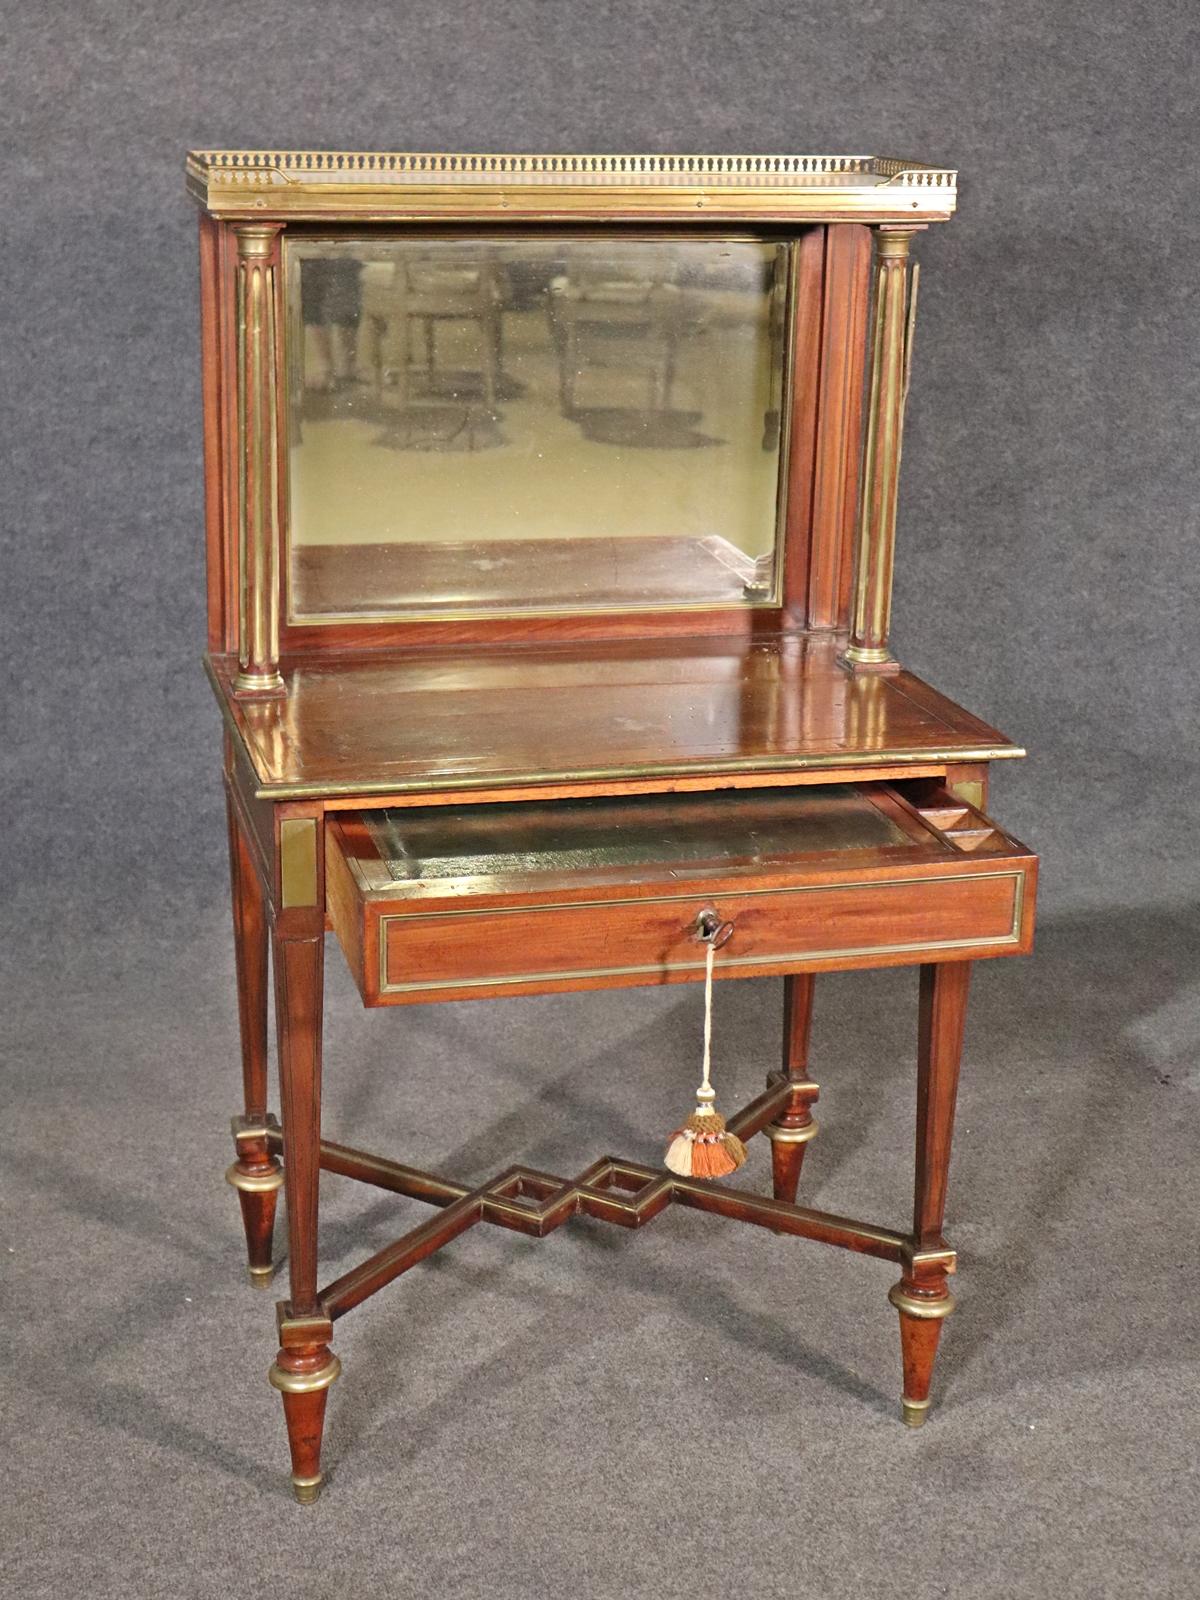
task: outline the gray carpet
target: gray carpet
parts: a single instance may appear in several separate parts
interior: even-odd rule
[[[1,1590],[23,1600],[236,1596],[609,1597],[1187,1597],[1197,1593],[1197,1121],[1200,945],[1197,398],[1195,16],[1186,0],[967,5],[681,2],[258,0],[258,5],[0,0],[4,315],[0,903]],[[312,1509],[290,1501],[279,1401],[264,1379],[274,1349],[271,1302],[244,1282],[235,1197],[222,1182],[237,1075],[214,709],[198,668],[204,596],[194,214],[182,191],[184,148],[250,142],[317,148],[882,151],[961,167],[961,215],[920,240],[921,308],[902,485],[895,637],[904,662],[1029,746],[1031,758],[997,775],[995,812],[1045,856],[1042,932],[1032,961],[989,964],[976,980],[947,1225],[963,1265],[937,1371],[937,1412],[916,1435],[897,1421],[898,1343],[885,1265],[672,1211],[639,1235],[578,1223],[539,1243],[481,1227],[344,1320],[337,1335],[347,1372],[330,1399],[327,1495]],[[607,1149],[651,1160],[694,1085],[699,992],[679,989],[364,1014],[331,948],[327,1123],[334,1134],[468,1177],[519,1157],[569,1173]],[[824,1088],[803,1193],[815,1203],[902,1223],[908,1202],[915,1008],[911,973],[823,980],[813,1067]],[[746,981],[719,992],[717,1067],[729,1099],[753,1093],[778,1052],[779,985]],[[416,1220],[422,1208],[327,1181],[323,1267],[330,1275]],[[761,1149],[742,1181],[766,1185]]]

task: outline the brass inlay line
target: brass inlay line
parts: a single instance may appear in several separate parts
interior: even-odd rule
[[[691,893],[555,903],[518,907],[497,907],[439,912],[426,911],[385,914],[379,918],[379,970],[381,994],[391,994],[505,987],[528,983],[544,983],[705,970],[704,960],[640,964],[584,969],[572,968],[495,977],[436,979],[396,983],[387,980],[388,932],[391,923],[530,915],[547,912],[584,910],[623,905],[647,905],[674,902],[705,902],[714,898],[711,893]],[[864,888],[879,890],[917,884],[1012,879],[1014,884],[1013,913],[1008,934],[953,939],[887,943],[879,945],[835,947],[823,950],[766,953],[750,956],[722,956],[717,969],[748,968],[937,950],[961,950],[1019,944],[1026,873],[1011,869],[973,873],[962,872],[922,875],[884,883],[871,879],[835,884],[803,884],[784,888],[742,889],[716,898],[743,899],[753,896],[825,893]]]
[[[1016,745],[1005,747],[962,747],[946,749],[890,751],[871,755],[804,756],[791,758],[767,757],[760,759],[569,769],[531,773],[440,774],[432,777],[371,779],[343,782],[262,782],[255,792],[255,798],[264,800],[383,795],[397,793],[454,792],[481,789],[522,789],[531,785],[651,779],[700,775],[722,776],[741,773],[874,768],[919,764],[951,764],[1025,757],[1025,749]]]

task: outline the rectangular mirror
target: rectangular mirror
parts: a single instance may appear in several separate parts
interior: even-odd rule
[[[286,245],[288,446],[286,579],[288,620],[297,623],[777,604],[780,489],[789,245],[759,239],[506,238],[295,240]]]

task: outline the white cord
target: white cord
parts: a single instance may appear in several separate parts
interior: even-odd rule
[[[710,940],[706,946],[705,1003],[703,1061],[703,1080],[698,1095],[698,1100],[712,1102],[715,1098],[710,1082],[712,1016],[712,996],[715,944]]]

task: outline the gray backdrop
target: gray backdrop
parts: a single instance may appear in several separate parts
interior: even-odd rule
[[[7,137],[3,167],[4,723],[5,1250],[14,1382],[3,1395],[8,1565],[24,1595],[332,1594],[336,1570],[356,1593],[462,1595],[874,1594],[1186,1594],[1195,1545],[1195,1253],[1196,955],[1196,29],[1189,5],[929,5],[505,4],[10,4],[0,86]],[[925,237],[916,370],[905,453],[895,637],[904,662],[1030,746],[1031,760],[998,771],[993,809],[1046,858],[1039,955],[978,974],[949,1218],[963,1260],[961,1308],[946,1331],[934,1420],[917,1436],[894,1421],[899,1362],[882,1269],[810,1247],[671,1217],[633,1239],[587,1224],[539,1246],[480,1230],[345,1322],[326,1453],[337,1478],[314,1511],[287,1499],[282,1424],[262,1374],[272,1352],[270,1306],[241,1283],[234,1200],[218,1181],[237,1093],[215,710],[199,669],[204,600],[194,210],[182,191],[186,147],[260,144],[322,148],[879,151],[959,166],[961,215]],[[341,1135],[472,1176],[518,1156],[572,1172],[606,1147],[651,1160],[694,1078],[696,995],[645,991],[365,1016],[331,950],[328,1121]],[[905,1205],[912,1082],[912,978],[888,974],[823,982],[814,1052],[824,1123],[804,1180],[811,1203],[897,1218]],[[778,1048],[778,985],[744,982],[719,997],[716,1048],[728,1094],[751,1090]],[[328,1184],[324,1247],[331,1273],[416,1220],[417,1209]]]

